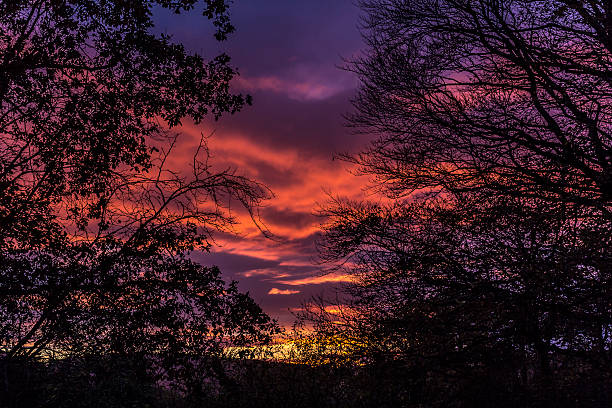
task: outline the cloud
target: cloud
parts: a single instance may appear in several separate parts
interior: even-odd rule
[[[236,81],[238,87],[248,92],[259,91],[269,91],[277,93],[284,94],[291,99],[299,101],[322,100],[329,98],[337,94],[352,88],[352,86],[348,86],[340,82],[330,83],[326,83],[321,80],[313,79],[285,79],[273,76],[263,76],[259,77],[239,77]]]
[[[269,290],[268,294],[273,295],[291,295],[300,293],[300,291],[298,290],[281,289],[275,288],[273,288]]]
[[[264,278],[270,276],[278,278],[282,278],[289,277],[289,274],[279,272],[276,268],[265,268],[263,269],[255,269],[244,272],[241,275],[248,278],[253,277],[260,277]]]
[[[333,282],[350,282],[354,281],[354,277],[350,275],[346,274],[325,274],[327,275],[314,276],[292,280],[291,279],[285,280],[277,280],[274,282],[292,286],[311,285],[315,285]]]
[[[229,270],[233,273],[244,274],[254,271],[258,271],[268,268],[273,268],[279,265],[279,261],[270,260],[236,253],[224,252],[215,248],[213,251],[209,253],[197,251],[193,252],[191,258],[205,265],[216,265],[223,271]]]
[[[354,151],[364,146],[372,137],[365,134],[357,134],[348,130],[345,126],[346,122],[342,115],[353,110],[350,100],[354,97],[355,89],[348,89],[326,99],[302,101],[289,98],[286,94],[269,91],[248,92],[252,94],[254,99],[253,105],[244,109],[239,115],[223,117],[217,122],[209,122],[211,127],[215,127],[224,133],[239,133],[255,135],[258,143],[268,145],[275,149],[282,148],[298,149],[300,153],[300,157],[317,155],[320,159],[330,160],[334,151]]]
[[[277,205],[264,208],[262,212],[262,216],[267,223],[292,230],[311,230],[313,225],[315,225],[320,221],[313,215],[312,211],[297,211],[287,207],[281,207]]]

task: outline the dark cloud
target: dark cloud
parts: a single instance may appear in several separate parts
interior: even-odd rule
[[[314,224],[317,219],[311,212],[295,211],[289,208],[266,207],[262,212],[262,216],[267,223],[274,225],[279,225],[301,229]]]
[[[299,181],[303,175],[298,173],[296,169],[288,168],[280,169],[273,164],[265,161],[251,158],[248,163],[248,167],[254,170],[253,177],[268,186],[273,186],[278,189],[299,183]]]
[[[192,259],[205,265],[214,265],[219,267],[224,273],[228,273],[232,275],[240,274],[257,269],[270,268],[277,267],[280,262],[268,260],[251,256],[231,253],[227,252],[216,252],[206,253],[197,251],[192,254]]]
[[[368,137],[354,134],[345,127],[345,122],[342,115],[351,111],[350,98],[354,95],[354,90],[347,90],[323,100],[300,101],[290,99],[287,95],[267,91],[255,93],[253,106],[247,108],[239,114],[234,116],[223,118],[217,123],[210,125],[219,129],[219,133],[224,132],[236,132],[243,133],[248,132],[256,138],[257,142],[268,146],[277,147],[298,148],[304,157],[315,155],[330,161],[334,153],[340,152],[353,151],[364,144]]]
[[[340,62],[340,56],[349,56],[361,48],[361,40],[357,28],[359,12],[351,0],[315,0],[303,1],[269,0],[264,1],[250,0],[244,0],[233,3],[231,11],[232,21],[237,31],[231,35],[228,41],[221,43],[216,42],[212,35],[214,31],[196,11],[178,17],[168,10],[157,9],[155,15],[157,30],[173,35],[176,40],[185,43],[191,50],[205,54],[225,51],[229,53],[244,74],[255,75],[285,74],[297,65],[308,66],[332,66]]]

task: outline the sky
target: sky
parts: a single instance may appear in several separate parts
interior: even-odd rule
[[[317,261],[315,242],[322,219],[316,216],[316,210],[328,200],[327,194],[360,197],[365,180],[350,173],[346,163],[332,159],[335,153],[356,151],[367,142],[365,137],[353,134],[344,125],[343,114],[351,110],[350,100],[358,84],[354,75],[339,68],[344,60],[356,56],[363,47],[358,29],[359,11],[352,0],[239,0],[232,5],[231,18],[236,30],[226,42],[218,43],[213,39],[210,24],[197,13],[178,16],[160,10],[155,17],[158,30],[171,35],[190,50],[209,57],[226,51],[241,76],[233,82],[234,91],[253,95],[253,105],[234,115],[196,125],[184,122],[179,142],[177,163],[197,145],[201,134],[212,135],[208,142],[214,163],[221,168],[228,166],[267,185],[276,194],[261,211],[262,220],[274,235],[274,239],[265,238],[252,223],[246,222],[238,227],[238,234],[216,234],[216,244],[211,253],[194,253],[193,257],[204,264],[219,266],[225,278],[237,280],[241,289],[249,292],[256,302],[283,326],[289,327],[302,303],[313,296],[332,295],[335,286],[348,279],[341,273],[323,275]]]

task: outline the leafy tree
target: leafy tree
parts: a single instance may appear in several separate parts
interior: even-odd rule
[[[218,359],[228,345],[254,344],[268,341],[278,328],[246,294],[239,293],[235,283],[225,284],[216,268],[202,266],[189,259],[189,250],[209,250],[214,230],[229,230],[236,221],[230,209],[237,202],[256,218],[255,209],[272,194],[264,186],[231,170],[217,171],[209,164],[205,138],[195,150],[190,168],[185,171],[168,168],[169,157],[178,137],[170,133],[185,117],[198,123],[206,116],[238,112],[250,98],[229,91],[229,82],[236,73],[225,54],[208,60],[187,51],[168,36],[153,34],[152,8],[161,6],[179,13],[199,7],[217,28],[216,38],[223,39],[232,31],[226,1],[30,1],[2,1],[0,12],[0,342],[4,398],[16,394],[8,374],[13,364],[41,359],[90,362],[92,358],[133,361],[135,374],[196,397],[204,392],[204,378],[209,374],[223,379],[223,368]]]

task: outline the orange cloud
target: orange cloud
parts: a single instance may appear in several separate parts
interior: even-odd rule
[[[313,285],[326,283],[333,282],[354,282],[354,277],[350,275],[346,274],[327,274],[325,275],[315,276],[303,278],[292,280],[291,279],[285,280],[276,280],[275,282],[290,286]]]
[[[290,274],[284,273],[279,272],[276,268],[264,268],[260,269],[253,269],[242,273],[242,276],[249,277],[261,276],[264,277],[268,276],[272,276],[276,278],[286,278],[291,276]]]
[[[361,188],[365,183],[363,177],[356,177],[348,171],[345,163],[331,160],[331,156],[305,155],[299,146],[291,147],[272,146],[260,143],[247,130],[226,132],[221,127],[208,141],[212,156],[210,162],[215,168],[235,168],[242,174],[262,182],[272,189],[275,196],[260,212],[261,218],[266,227],[276,236],[277,241],[270,241],[262,238],[260,230],[251,222],[249,214],[237,205],[233,209],[234,215],[240,223],[236,230],[243,239],[230,240],[217,238],[222,251],[264,259],[285,262],[288,256],[299,255],[291,261],[303,264],[310,263],[311,259],[303,259],[307,251],[311,257],[315,250],[306,251],[303,246],[296,248],[292,243],[311,241],[320,230],[320,225],[323,220],[315,215],[317,207],[329,200],[326,191],[331,191],[335,194],[359,198],[366,195]],[[198,143],[204,125],[185,124],[181,127],[184,134],[182,143],[177,145],[175,157],[176,163],[189,163],[192,151],[185,146]]]
[[[350,173],[346,163],[332,160],[333,149],[311,147],[319,142],[310,142],[305,123],[293,123],[289,114],[283,121],[277,122],[275,137],[265,137],[267,123],[258,123],[251,127],[246,124],[230,126],[229,122],[184,123],[178,130],[181,135],[167,164],[170,168],[182,170],[187,176],[202,134],[211,135],[207,140],[211,155],[209,162],[213,171],[235,169],[240,174],[263,183],[273,191],[274,195],[260,210],[261,220],[274,235],[274,239],[266,239],[238,202],[231,204],[232,214],[238,222],[232,231],[216,232],[209,259],[205,253],[198,259],[205,264],[219,264],[225,276],[236,279],[260,301],[263,308],[288,325],[295,317],[288,311],[288,306],[296,306],[304,298],[330,290],[330,286],[353,281],[351,276],[340,274],[320,275],[316,262],[315,242],[320,232],[320,226],[325,220],[315,215],[317,208],[329,200],[327,192],[356,199],[365,198],[368,194],[361,189],[366,183],[365,177],[357,177]],[[325,143],[325,136],[317,134],[315,139]],[[316,102],[308,102],[303,106],[314,106]],[[281,140],[286,128],[286,140]]]

